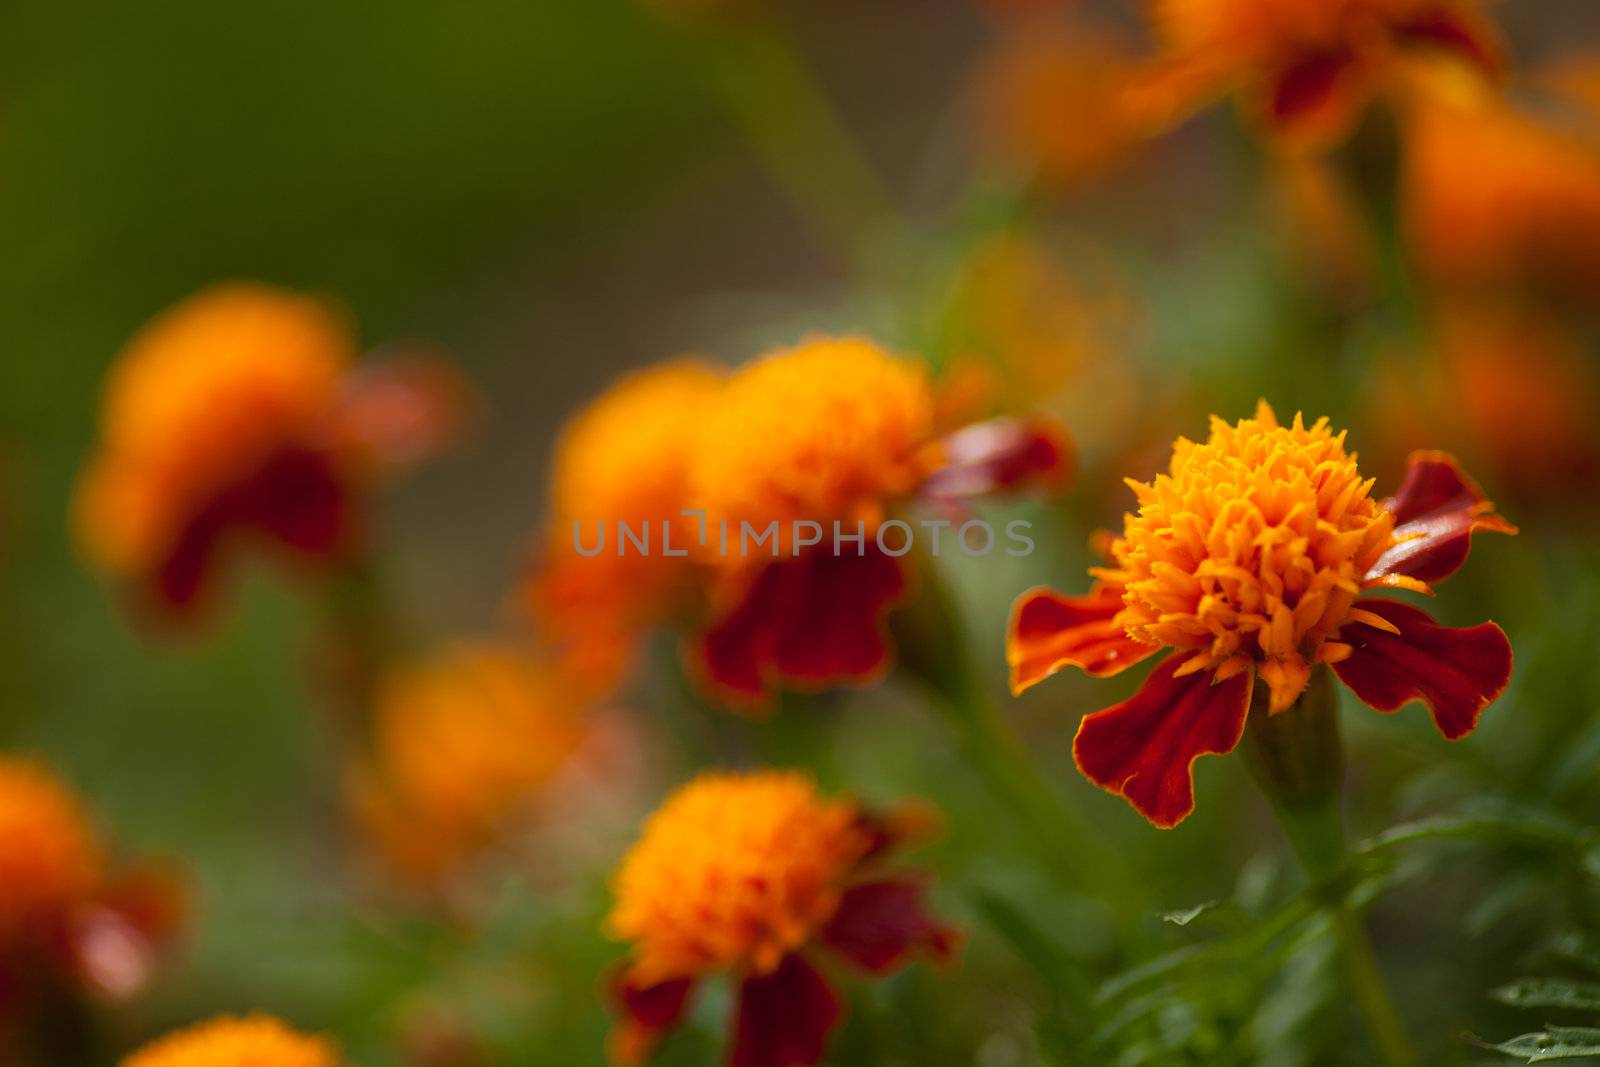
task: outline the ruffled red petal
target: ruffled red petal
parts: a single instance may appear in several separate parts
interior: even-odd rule
[[[1384,554],[1365,577],[1369,584],[1390,575],[1402,575],[1433,583],[1454,573],[1467,560],[1473,531],[1480,530],[1515,534],[1516,528],[1493,511],[1494,505],[1451,455],[1440,452],[1414,452],[1398,492],[1384,504],[1395,515],[1397,543]]]
[[[1072,453],[1066,431],[1057,421],[1041,418],[1023,419],[1003,417],[972,424],[947,436],[942,442],[944,464],[923,483],[922,496],[937,500],[952,500],[1035,486],[1056,487],[1069,475],[1072,464]]]
[[[919,951],[941,963],[950,959],[960,938],[956,930],[937,921],[926,910],[924,898],[928,886],[922,881],[904,878],[861,883],[846,890],[834,915],[820,933],[821,941],[855,966],[873,975],[885,975],[898,969]]]
[[[727,1067],[812,1067],[822,1061],[830,1035],[843,1019],[843,1003],[818,971],[798,955],[788,955],[772,974],[748,976],[740,985],[734,1038]]]
[[[1306,54],[1276,72],[1270,81],[1266,105],[1268,118],[1276,129],[1295,138],[1321,143],[1342,135],[1349,127],[1360,108],[1366,101],[1366,90],[1361,81],[1361,61],[1350,51],[1324,51]]]
[[[610,1035],[608,1046],[610,1060],[621,1067],[632,1067],[647,1060],[657,1043],[681,1023],[689,1008],[695,985],[694,979],[685,977],[645,986],[637,985],[625,968],[614,972],[608,982],[608,994],[621,1017]]]
[[[816,551],[764,565],[752,579],[734,608],[702,635],[695,650],[703,674],[718,695],[738,705],[761,707],[779,686],[813,690],[844,683],[863,684],[879,678],[889,667],[892,653],[886,635],[887,614],[905,593],[907,582],[901,561],[877,550],[869,541],[862,555]]]
[[[1159,651],[1160,647],[1131,640],[1114,618],[1123,606],[1120,589],[1098,583],[1087,597],[1064,597],[1042,586],[1021,594],[1014,604],[1007,632],[1007,659],[1011,669],[1011,691],[1016,695],[1066,666],[1076,666],[1095,676],[1110,676],[1128,668]]]
[[[1338,639],[1353,648],[1349,656],[1333,665],[1340,679],[1365,703],[1379,711],[1393,712],[1412,701],[1422,701],[1429,709],[1440,732],[1451,741],[1472,732],[1484,708],[1501,694],[1510,681],[1513,653],[1505,633],[1491,621],[1469,628],[1442,627],[1422,610],[1387,598],[1359,599],[1354,606],[1379,616],[1399,629],[1397,635],[1360,622],[1342,626]]]
[[[1081,772],[1104,789],[1124,797],[1157,827],[1170,828],[1182,821],[1194,808],[1192,765],[1201,755],[1231,753],[1243,735],[1250,699],[1253,672],[1245,671],[1219,683],[1205,670],[1178,677],[1175,672],[1190,656],[1179,652],[1159,663],[1140,689],[1130,699],[1084,717],[1074,742],[1074,758]]]

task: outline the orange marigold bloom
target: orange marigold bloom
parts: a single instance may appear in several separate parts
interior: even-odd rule
[[[663,555],[664,540],[649,553],[619,553],[622,523],[637,533],[648,523],[679,549],[692,543],[698,524],[683,515],[687,456],[691,433],[719,390],[725,377],[720,370],[698,361],[683,360],[640,371],[621,380],[568,423],[560,437],[551,467],[550,520],[525,591],[525,601],[542,632],[564,651],[581,677],[613,679],[628,664],[639,633],[665,616],[691,579],[691,565],[677,556]]]
[[[703,775],[671,795],[650,819],[613,880],[616,903],[607,924],[613,936],[632,943],[631,957],[613,985],[625,1021],[613,1037],[613,1060],[629,1063],[644,1059],[658,1039],[681,1021],[696,983],[713,973],[731,973],[739,983],[737,1022],[728,1061],[734,1067],[801,1067],[819,1062],[843,1011],[836,995],[807,958],[813,947],[828,950],[866,973],[882,975],[897,969],[919,951],[943,960],[953,948],[954,934],[923,911],[924,881],[885,873],[879,860],[918,822],[917,817],[877,819],[849,800],[824,798],[807,777],[791,772]]]
[[[224,542],[245,534],[266,542],[303,562],[321,562],[347,551],[359,533],[358,498],[374,470],[394,460],[409,460],[442,437],[459,400],[453,380],[438,365],[420,362],[381,373],[349,373],[356,347],[345,320],[316,299],[240,282],[208,289],[158,316],[122,353],[106,380],[100,449],[83,476],[75,504],[75,531],[90,560],[112,577],[144,586],[151,602],[177,615],[194,610],[203,598]]]
[[[688,496],[714,526],[725,520],[735,530],[742,521],[759,528],[777,520],[780,553],[790,550],[793,519],[864,521],[870,531],[887,515],[887,501],[912,493],[938,464],[933,421],[934,402],[925,371],[918,365],[892,356],[873,342],[857,337],[811,337],[797,346],[758,358],[735,374],[695,427],[688,472]]]
[[[1146,116],[1152,128],[1159,128],[1231,90],[1241,92],[1249,108],[1276,134],[1298,144],[1321,146],[1344,137],[1374,94],[1391,83],[1399,58],[1440,53],[1462,59],[1481,72],[1497,76],[1502,63],[1500,41],[1477,0],[1155,0],[1153,18],[1166,46],[1150,78],[1135,90],[1129,105]]]
[[[907,592],[906,563],[876,542],[880,526],[916,497],[954,507],[957,499],[1034,482],[1055,483],[1065,464],[1065,438],[1053,423],[993,419],[940,437],[935,421],[935,400],[924,369],[863,338],[818,336],[759,358],[735,373],[696,427],[688,463],[688,501],[706,516],[699,554],[713,568],[709,621],[694,650],[695,663],[720,696],[734,703],[759,708],[780,685],[813,689],[842,682],[867,683],[888,671],[892,655],[885,633],[888,614]],[[835,537],[861,537],[854,548]]]
[[[87,899],[99,884],[104,864],[103,852],[79,799],[54,776],[35,763],[16,759],[0,759],[0,945],[33,921],[74,908]]]
[[[1123,159],[1142,132],[1124,107],[1124,95],[1137,66],[1124,43],[1116,34],[1063,22],[1043,26],[1031,21],[1012,27],[985,62],[978,75],[984,131],[996,155],[1020,173],[1051,189],[1070,189],[1109,170]]]
[[[1403,217],[1413,252],[1428,275],[1438,284],[1477,291],[1537,288],[1560,295],[1584,297],[1600,291],[1600,137],[1592,114],[1587,125],[1533,117],[1473,83],[1440,77],[1416,94],[1407,114],[1402,192]]]
[[[338,1067],[345,1062],[333,1044],[326,1039],[297,1032],[279,1020],[265,1015],[254,1015],[242,1018],[224,1016],[171,1033],[124,1058],[120,1067]]]
[[[586,738],[585,721],[573,701],[572,690],[554,671],[507,647],[486,643],[451,646],[419,663],[394,669],[384,683],[373,723],[371,760],[352,777],[352,798],[358,814],[388,860],[403,872],[427,881],[442,877],[472,852],[488,844],[516,813],[534,804],[541,790],[554,782]]]
[[[183,909],[182,890],[171,873],[148,867],[113,868],[79,798],[49,770],[30,760],[0,756],[0,992],[0,1052],[11,1029],[26,1026],[34,1009],[48,1010],[34,999],[44,987],[120,1000],[142,990],[164,942],[175,932]]]
[[[1463,564],[1475,529],[1514,532],[1450,456],[1418,452],[1397,495],[1380,503],[1328,422],[1280,424],[1264,400],[1253,417],[1232,425],[1214,417],[1206,442],[1176,441],[1169,473],[1148,484],[1130,481],[1140,506],[1109,546],[1111,565],[1091,570],[1099,581],[1088,597],[1067,598],[1041,588],[1022,595],[1014,608],[1007,642],[1015,693],[1071,664],[1097,676],[1116,673],[1163,650],[1171,650],[1134,698],[1084,718],[1073,747],[1078,765],[1093,781],[1129,800],[1157,826],[1174,826],[1193,809],[1192,763],[1200,754],[1230,752],[1242,736],[1255,676],[1266,686],[1269,715],[1287,710],[1306,688],[1315,664],[1328,663],[1357,696],[1378,710],[1393,711],[1415,699],[1428,705],[1441,732],[1451,740],[1465,735],[1509,680],[1512,653],[1503,632],[1491,623],[1458,631],[1439,626],[1420,610],[1395,600],[1360,596],[1365,589],[1386,588],[1423,592]]]

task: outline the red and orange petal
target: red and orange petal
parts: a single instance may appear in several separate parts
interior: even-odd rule
[[[1318,0],[1156,0],[1153,18],[1166,43],[1163,58],[1132,95],[1132,109],[1147,116],[1151,128],[1168,125],[1230,90],[1239,90],[1247,105],[1273,135],[1298,146],[1320,148],[1345,137],[1370,99],[1397,74],[1397,61],[1410,56],[1446,55],[1482,75],[1497,76],[1502,63],[1500,42],[1475,0],[1349,0],[1337,4]]]
[[[1104,173],[1123,160],[1142,132],[1122,108],[1126,87],[1136,67],[1126,43],[1113,33],[1063,22],[1046,26],[1031,20],[1010,30],[978,72],[984,131],[993,154],[1018,173],[1052,189],[1070,189]]]
[[[1093,676],[1109,676],[1129,668],[1161,650],[1162,646],[1130,639],[1120,617],[1123,607],[1122,587],[1098,583],[1087,597],[1064,597],[1043,586],[1024,593],[1015,602],[1008,627],[1007,654],[1013,695],[1020,693],[1067,666],[1077,666]]]
[[[493,839],[517,813],[535,804],[540,791],[558,777],[586,736],[585,722],[562,677],[511,647],[484,643],[452,646],[419,663],[394,670],[385,681],[372,726],[372,750],[367,761],[352,774],[351,797],[357,815],[387,860],[401,871],[425,880],[439,878]]]
[[[1383,503],[1395,520],[1394,542],[1364,576],[1364,586],[1390,585],[1426,592],[1426,585],[1449,577],[1466,562],[1474,532],[1482,531],[1515,534],[1518,529],[1494,511],[1494,504],[1448,453],[1424,451],[1412,455],[1397,493]]]
[[[814,692],[841,684],[868,684],[884,676],[894,660],[888,634],[888,613],[906,597],[909,577],[903,562],[882,552],[869,539],[857,554],[847,548],[836,554],[830,548],[759,564],[720,576],[712,593],[712,619],[690,644],[691,665],[710,690],[733,707],[758,714],[768,710],[774,693],[785,688]]]
[[[1373,597],[1356,603],[1378,626],[1361,620],[1343,626],[1338,639],[1351,648],[1350,654],[1332,665],[1341,680],[1369,707],[1390,713],[1416,700],[1428,709],[1441,733],[1449,740],[1461,739],[1475,728],[1483,710],[1499,696],[1509,684],[1514,657],[1506,634],[1491,621],[1467,628],[1443,628],[1422,610],[1396,601]]]
[[[758,533],[775,521],[780,555],[793,549],[793,521],[812,520],[829,530],[836,519],[849,531],[862,521],[870,534],[886,516],[890,502],[911,495],[938,464],[932,388],[921,365],[896,357],[866,338],[813,336],[790,348],[771,352],[740,368],[698,420],[687,461],[689,506],[704,509],[711,533],[703,555],[717,561],[725,558],[716,550],[721,523],[727,522],[730,538],[737,537],[744,522]]]
[[[568,423],[561,434],[551,468],[550,518],[523,593],[525,606],[543,631],[570,657],[579,676],[612,678],[626,666],[639,631],[660,619],[690,580],[688,561],[666,553],[668,537],[674,554],[699,541],[700,523],[684,515],[690,442],[701,419],[723,386],[724,373],[699,361],[683,360],[640,371],[621,380]],[[639,535],[650,524],[650,552],[623,551],[621,523]]]
[[[1600,291],[1600,137],[1577,125],[1568,127],[1518,111],[1495,93],[1436,76],[1415,93],[1405,119],[1402,208],[1406,232],[1414,256],[1435,284],[1474,291],[1536,288],[1579,299]]]
[[[124,1058],[121,1067],[308,1067],[340,1067],[345,1062],[331,1042],[323,1038],[299,1033],[276,1019],[262,1014],[241,1018],[224,1016],[171,1033]]]
[[[32,924],[54,919],[89,900],[101,884],[105,863],[103,851],[79,799],[58,779],[40,765],[24,759],[0,758],[0,947]]]
[[[1194,809],[1192,766],[1201,755],[1231,753],[1242,737],[1251,698],[1252,678],[1249,670],[1218,681],[1205,672],[1178,674],[1185,657],[1174,654],[1161,662],[1131,699],[1085,716],[1074,739],[1073,754],[1080,771],[1107,791],[1123,796],[1157,827],[1172,828]]]
[[[337,398],[339,378],[355,351],[347,323],[317,300],[261,286],[241,283],[219,286],[197,294],[159,316],[121,352],[105,385],[99,450],[79,488],[75,515],[77,536],[95,563],[114,575],[135,576],[153,569],[172,549],[195,513],[207,507],[220,488],[251,477],[286,442],[305,443]]]

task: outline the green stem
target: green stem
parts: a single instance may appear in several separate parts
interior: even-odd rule
[[[1293,706],[1275,715],[1269,713],[1265,686],[1258,687],[1249,715],[1245,745],[1248,766],[1270,801],[1281,825],[1308,874],[1318,882],[1333,884],[1347,871],[1351,860],[1340,805],[1339,785],[1343,763],[1338,721],[1338,695],[1326,667],[1317,668],[1305,693]],[[1419,1062],[1372,948],[1361,912],[1350,902],[1347,893],[1338,888],[1325,903],[1354,997],[1386,1067],[1415,1067]]]
[[[1044,857],[1053,876],[1080,890],[1092,885],[1124,919],[1139,915],[1147,895],[1123,857],[1097,842],[1090,829],[1050,783],[989,694],[967,651],[968,643],[932,560],[922,559],[918,574],[923,587],[917,602],[897,617],[897,637],[904,667],[928,686],[933,702],[991,794],[1008,807]]]
[[[893,202],[874,166],[868,161],[799,56],[780,29],[767,20],[756,18],[727,27],[708,58],[713,87],[772,177],[822,241],[851,263],[859,262],[873,237],[895,217]]]

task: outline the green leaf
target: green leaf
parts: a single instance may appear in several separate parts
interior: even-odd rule
[[[1495,999],[1514,1007],[1539,1008],[1556,1008],[1586,1011],[1600,1011],[1600,983],[1544,978],[1524,978],[1496,989],[1490,995]]]
[[[1528,1063],[1535,1063],[1595,1056],[1600,1054],[1600,1029],[1548,1026],[1546,1031],[1522,1035],[1500,1044],[1478,1043],[1486,1048],[1524,1059]]]

